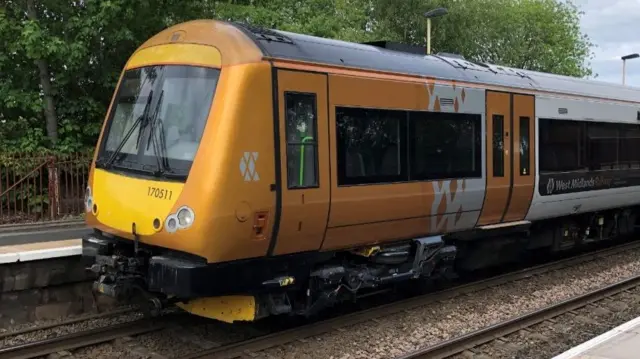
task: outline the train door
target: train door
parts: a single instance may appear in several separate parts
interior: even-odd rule
[[[534,165],[533,152],[534,144],[533,137],[535,126],[534,116],[535,106],[535,100],[534,96],[528,95],[512,94],[512,130],[513,136],[511,145],[513,149],[512,186],[511,193],[507,208],[502,220],[504,222],[517,222],[524,219],[530,207],[534,189],[535,176]]]
[[[487,182],[486,193],[483,208],[478,222],[479,226],[493,225],[507,222],[517,222],[523,220],[529,207],[533,191],[534,177],[532,173],[532,145],[531,140],[534,129],[534,96],[487,91],[486,96],[486,156]]]
[[[322,74],[294,71],[277,70],[278,108],[281,169],[281,212],[279,228],[272,254],[276,255],[319,249],[325,234],[330,202],[329,152],[327,95],[328,91],[327,75]]]

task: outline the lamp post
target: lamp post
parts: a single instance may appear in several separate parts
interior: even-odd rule
[[[628,60],[635,59],[639,57],[640,57],[640,54],[636,53],[634,53],[632,54],[626,55],[621,57],[621,58],[623,62],[622,84],[625,85],[626,83],[626,61]]]
[[[431,19],[435,17],[439,17],[448,14],[448,10],[445,8],[437,8],[424,13],[424,15],[427,20],[427,54],[431,54]]]

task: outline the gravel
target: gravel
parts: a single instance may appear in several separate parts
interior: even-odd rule
[[[379,318],[374,322],[361,323],[338,331],[311,338],[303,342],[297,342],[264,351],[258,354],[255,358],[325,358],[329,359],[376,358],[390,358],[464,334],[557,302],[594,290],[640,273],[640,250],[634,250],[600,259],[571,267],[531,277],[437,303],[431,304],[392,316]]]
[[[74,358],[115,358],[120,359],[157,358],[180,358],[201,351],[252,338],[261,335],[267,334],[268,329],[259,329],[254,325],[248,323],[244,324],[228,324],[193,316],[192,317],[182,318],[187,322],[181,323],[175,323],[164,330],[148,333],[131,338],[120,339],[113,343],[81,349],[74,352]]]
[[[113,344],[101,344],[93,347],[83,348],[73,352],[73,359],[95,359],[99,358],[110,359],[148,359],[152,356],[143,354],[137,354],[127,347],[114,346]],[[59,359],[65,358],[63,357]]]
[[[589,340],[622,324],[640,315],[640,288],[636,287],[627,293],[621,293],[604,300],[557,317],[508,336],[499,342],[492,342],[474,349],[475,355],[471,356],[467,353],[452,358],[452,359],[485,358],[499,359],[524,358],[551,358],[579,344]]]
[[[4,348],[37,341],[77,332],[89,330],[101,327],[109,326],[132,321],[142,318],[143,314],[139,312],[130,312],[124,314],[116,315],[109,317],[96,318],[78,322],[71,324],[58,326],[47,329],[34,331],[21,334],[8,336],[0,340],[0,347]],[[47,322],[34,322],[20,329],[36,328],[34,327],[51,324],[50,320]],[[1,334],[4,335],[10,334],[11,332]],[[18,328],[13,331],[18,331]]]
[[[0,328],[0,339],[18,332],[35,329],[46,326],[60,325],[66,322],[74,320],[75,321],[80,321],[95,316],[97,313],[86,313],[78,315],[71,315],[67,317],[61,317],[53,319],[48,319],[38,320],[12,325],[10,329],[4,328]],[[109,310],[103,314],[107,316],[111,313],[123,312],[132,310],[133,307],[126,305],[120,305]]]
[[[230,324],[194,317],[194,324],[189,323],[181,325],[177,325],[160,332],[150,333],[136,337],[136,341],[152,352],[160,353],[169,358],[178,358],[201,351],[249,339],[261,335],[267,334],[268,330],[261,330],[256,328],[250,324]]]

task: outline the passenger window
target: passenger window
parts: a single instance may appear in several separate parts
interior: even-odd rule
[[[618,128],[616,124],[598,123],[590,123],[587,125],[589,156],[589,166],[591,170],[612,169],[617,169],[618,165]]]
[[[419,112],[410,112],[410,146],[411,180],[431,180],[457,178],[466,178],[481,177],[481,119],[480,115],[451,113]]]
[[[559,120],[545,119],[541,118],[539,121],[539,140],[540,172],[558,172],[582,170],[586,168],[586,153],[584,123],[571,120]]]
[[[524,176],[530,175],[530,136],[529,132],[530,118],[528,117],[520,117],[520,121],[519,125],[520,129],[520,174]]]
[[[620,133],[621,135],[620,142],[620,148],[619,152],[620,156],[619,161],[621,166],[624,168],[640,169],[640,125],[621,125]]]
[[[406,140],[406,123],[407,115],[405,111],[383,110],[355,108],[336,108],[336,118],[338,150],[338,184],[344,185],[398,182],[408,180],[407,171]]]
[[[493,177],[504,177],[504,116],[500,115],[493,115]]]
[[[288,188],[309,188],[318,186],[318,174],[317,133],[317,125],[316,94],[303,93],[285,93],[286,128]]]

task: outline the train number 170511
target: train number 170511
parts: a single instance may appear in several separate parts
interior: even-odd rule
[[[158,188],[149,186],[151,187],[148,187],[148,196],[162,199],[171,200],[173,192],[171,190]]]

